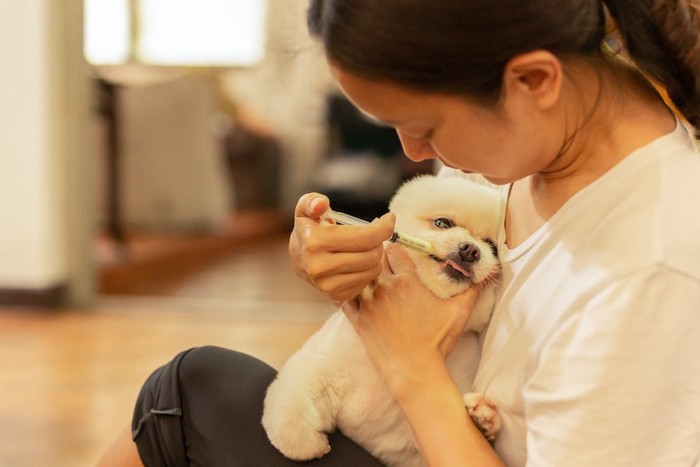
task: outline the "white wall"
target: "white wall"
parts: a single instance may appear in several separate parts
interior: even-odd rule
[[[84,259],[91,246],[84,241],[91,233],[90,207],[71,202],[77,194],[85,196],[84,182],[91,169],[86,166],[86,119],[89,109],[87,78],[81,56],[81,0],[1,0],[0,5],[0,288],[27,289],[42,289],[63,284],[69,285],[71,295],[90,296],[92,288],[90,262]],[[80,283],[73,289],[73,282]]]

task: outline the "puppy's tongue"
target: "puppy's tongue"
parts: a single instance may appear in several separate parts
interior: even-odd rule
[[[470,274],[463,268],[454,261],[450,259],[445,259],[445,264],[450,266],[454,269],[458,271],[463,275],[466,277],[470,277]]]

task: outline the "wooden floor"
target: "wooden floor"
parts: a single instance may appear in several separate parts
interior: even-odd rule
[[[292,274],[287,258],[286,235],[277,235],[255,242],[243,243],[204,267],[200,264],[186,275],[178,272],[177,279],[168,284],[167,271],[162,271],[156,288],[143,287],[137,295],[127,293],[103,295],[97,305],[89,309],[48,311],[20,309],[0,309],[0,467],[68,467],[91,466],[117,433],[129,423],[134,400],[141,384],[151,371],[183,349],[204,344],[218,345],[249,352],[278,367],[314,331],[333,310],[315,290]]]

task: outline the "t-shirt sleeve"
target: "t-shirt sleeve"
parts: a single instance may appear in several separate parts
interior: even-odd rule
[[[541,357],[534,365],[523,390],[527,431],[527,466],[700,466],[700,281],[662,267],[632,275],[609,285],[594,295],[566,318],[546,340]]]

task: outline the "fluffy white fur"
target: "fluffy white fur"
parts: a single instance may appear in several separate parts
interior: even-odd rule
[[[331,450],[326,434],[337,428],[387,465],[408,467],[424,465],[407,421],[365,351],[362,342],[342,313],[338,311],[290,358],[268,390],[262,422],[272,444],[287,457],[296,460],[306,460],[321,457]],[[410,180],[398,190],[389,207],[397,216],[396,230],[428,240],[435,247],[434,257],[413,251],[409,251],[422,282],[439,297],[446,298],[463,292],[474,282],[488,281],[499,265],[490,243],[496,240],[501,203],[495,190],[460,178],[440,178],[425,176]],[[447,361],[451,373],[462,393],[470,392],[479,357],[480,349],[479,337],[489,322],[495,296],[494,286],[489,285],[482,292],[461,339]],[[465,394],[465,403],[469,412],[488,437],[493,437],[501,425],[494,406],[481,395]]]

